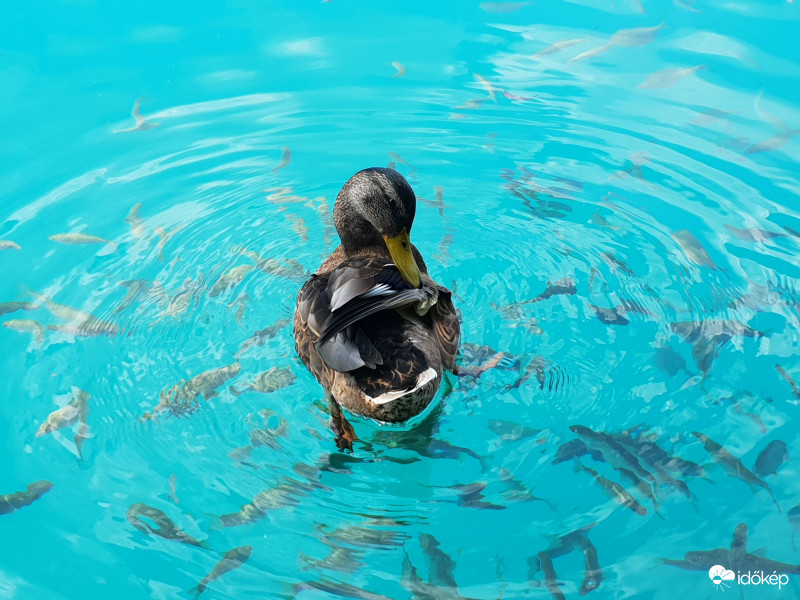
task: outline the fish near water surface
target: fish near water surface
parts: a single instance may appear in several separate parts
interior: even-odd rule
[[[755,462],[754,469],[756,474],[762,477],[777,473],[778,469],[789,459],[787,444],[781,440],[773,440],[760,452]]]
[[[619,504],[628,508],[634,512],[642,516],[647,515],[647,509],[643,506],[626,490],[621,485],[602,476],[595,470],[585,466],[576,458],[575,460],[578,470],[583,470],[592,476],[602,488],[606,491],[609,496]]]
[[[208,584],[214,581],[226,573],[239,567],[249,560],[252,550],[252,546],[241,546],[228,551],[212,570],[196,587],[189,590],[189,594],[193,594],[196,600],[206,588]]]
[[[163,511],[142,503],[133,503],[128,510],[126,516],[129,523],[144,534],[152,535],[194,546],[205,548],[209,548],[208,542],[198,540],[178,527]]]
[[[0,515],[12,513],[23,507],[28,506],[37,500],[54,486],[51,482],[44,480],[40,480],[27,485],[26,490],[8,494],[0,495]]]
[[[765,489],[769,493],[779,512],[782,512],[780,505],[771,490],[768,484],[762,480],[744,466],[742,462],[719,444],[704,434],[694,431],[691,433],[700,440],[715,462],[719,463],[730,476],[742,480],[751,487],[755,486]]]

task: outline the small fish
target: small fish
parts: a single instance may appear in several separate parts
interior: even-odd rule
[[[406,69],[404,65],[399,62],[395,61],[390,64],[396,69],[395,78],[404,77],[406,74]]]
[[[57,234],[49,236],[49,239],[64,244],[74,245],[100,243],[106,244],[115,248],[117,247],[115,243],[100,237],[76,232],[77,233],[67,233]]]
[[[594,311],[598,319],[605,324],[618,325],[627,325],[631,322],[622,314],[618,310],[623,308],[621,307],[605,308],[596,306],[592,304],[589,304],[590,308]]]
[[[285,168],[290,164],[292,156],[291,150],[287,147],[282,147],[282,156],[281,160],[272,170],[273,173],[275,173],[281,169]]]
[[[435,198],[433,201],[422,198],[419,199],[426,204],[432,206],[438,210],[440,217],[444,218],[444,209],[448,207],[444,204],[444,188],[439,185],[434,185],[434,192]]]
[[[576,292],[575,281],[571,278],[565,278],[552,283],[548,281],[545,291],[532,299],[520,302],[519,304],[524,304],[538,302],[542,301],[557,295],[574,295]]]
[[[37,303],[41,303],[53,316],[68,322],[63,330],[68,331],[74,330],[77,335],[95,336],[100,335],[115,335],[118,331],[117,326],[110,322],[102,320],[91,314],[67,305],[58,303],[43,294],[36,292],[32,290],[28,290],[34,297]],[[48,326],[48,329],[59,330],[58,326]]]
[[[584,552],[585,574],[579,590],[579,595],[584,595],[597,588],[604,579],[604,575],[599,563],[597,551],[594,545],[590,542],[588,538],[584,533],[582,545]]]
[[[238,296],[236,300],[228,304],[228,308],[232,308],[237,305],[237,309],[234,316],[236,321],[240,327],[244,327],[243,322],[244,314],[247,308],[247,304],[250,299],[249,295],[245,293]]]
[[[35,320],[29,319],[13,319],[3,322],[3,326],[13,330],[25,333],[33,333],[36,345],[39,346],[44,339],[46,328],[43,324]]]
[[[45,480],[40,480],[27,485],[26,490],[8,494],[0,495],[0,515],[13,513],[20,508],[30,505],[51,489],[54,485],[50,482]]]
[[[499,466],[497,473],[499,479],[507,488],[499,493],[508,502],[520,502],[539,501],[544,503],[554,512],[558,512],[558,507],[548,500],[534,495],[532,493],[524,483],[515,478],[509,470]]]
[[[740,240],[762,243],[771,239],[783,237],[787,237],[787,233],[769,231],[756,228],[749,228],[743,229],[732,226],[726,223],[724,225],[727,230]]]
[[[196,600],[210,583],[217,579],[226,573],[243,565],[250,557],[252,550],[252,546],[241,546],[228,551],[212,570],[196,587],[189,591],[189,594],[193,594]]]
[[[558,448],[556,452],[556,456],[550,464],[556,464],[577,458],[589,454],[593,460],[600,462],[606,462],[602,454],[597,450],[590,450],[582,440],[578,439],[573,439],[568,442],[562,443]]]
[[[503,442],[516,441],[534,436],[541,432],[541,429],[535,429],[513,422],[501,420],[489,420],[488,423],[490,429],[497,435],[499,440]]]
[[[206,371],[186,381],[182,381],[168,389],[161,390],[159,402],[154,408],[152,412],[147,412],[142,416],[142,421],[150,420],[162,412],[169,412],[168,416],[174,416],[178,417],[184,414],[190,414],[196,410],[199,404],[198,400],[201,395],[207,401],[216,396],[218,388],[224,383],[239,374],[241,367],[237,361],[230,365]]]
[[[565,600],[565,597],[559,586],[561,585],[557,580],[557,576],[550,555],[544,551],[537,554],[538,562],[544,578],[544,583],[554,600]]]
[[[529,2],[486,2],[479,4],[479,8],[484,11],[490,13],[502,14],[507,13],[514,12],[530,4]]]
[[[86,392],[78,388],[74,388],[73,397],[66,405],[49,414],[46,420],[37,430],[36,437],[38,438],[63,428],[71,426],[78,422],[85,423],[88,415],[88,401],[91,396]]]
[[[620,30],[612,35],[608,43],[594,48],[578,55],[570,60],[570,63],[583,60],[596,56],[605,52],[616,46],[631,47],[644,45],[653,41],[660,30],[665,26],[663,22],[661,24],[652,27],[625,29]]]
[[[586,38],[579,38],[575,39],[567,39],[556,42],[533,55],[534,59],[535,58],[560,52],[572,46],[586,41]]]
[[[174,228],[168,232],[161,226],[155,226],[154,231],[160,238],[158,245],[158,260],[163,262],[164,258],[163,251],[166,243],[187,226],[185,223]]]
[[[0,240],[0,250],[8,250],[10,249],[19,250],[22,248],[18,244],[12,241],[8,240]]]
[[[637,86],[641,89],[663,89],[677,84],[680,80],[704,67],[704,65],[698,65],[696,66],[681,68],[672,68],[666,69],[652,73],[647,79]]]
[[[488,94],[490,99],[497,104],[496,93],[495,89],[489,81],[482,76],[478,74],[474,74],[475,80],[481,84],[486,90]]]
[[[581,438],[589,449],[599,451],[607,462],[617,469],[624,467],[632,471],[641,478],[654,482],[654,478],[652,474],[642,467],[636,455],[627,449],[611,435],[600,431],[596,431],[581,425],[571,425],[570,430]]]
[[[208,542],[198,540],[178,527],[163,511],[142,503],[134,503],[129,508],[126,515],[127,521],[142,533],[156,536],[186,544],[204,548],[209,548]]]
[[[39,308],[38,304],[25,301],[12,301],[8,302],[0,303],[0,315],[4,315],[22,310],[29,311],[35,310]]]
[[[788,520],[792,528],[792,547],[796,552],[796,546],[795,539],[797,531],[800,530],[800,504],[798,504],[788,511],[787,516]]]
[[[237,395],[249,390],[256,391],[262,393],[271,393],[288,386],[296,381],[296,376],[290,367],[279,367],[275,366],[259,374],[252,380],[247,383],[244,388],[231,390]]]
[[[502,95],[509,100],[521,102],[534,100],[536,96],[528,97],[520,96],[504,90]]]
[[[700,266],[705,266],[713,270],[718,270],[719,268],[714,262],[697,238],[689,230],[683,229],[677,231],[672,234],[673,239],[680,245],[689,260]]]
[[[234,357],[238,358],[243,354],[251,347],[262,345],[274,337],[290,323],[290,319],[286,318],[280,318],[273,325],[256,332],[253,336],[244,341]]]
[[[774,135],[764,141],[748,146],[744,151],[745,154],[753,154],[768,151],[774,151],[781,148],[793,138],[798,135],[800,135],[800,129],[785,131]]]
[[[136,99],[133,107],[131,113],[135,120],[136,124],[134,127],[115,131],[114,133],[121,133],[148,130],[161,126],[161,123],[156,123],[148,121],[140,112],[141,103],[142,99]]]
[[[656,348],[654,356],[654,365],[668,376],[673,377],[682,371],[687,373],[688,376],[692,373],[687,369],[686,362],[680,354],[668,346]]]
[[[506,506],[496,504],[486,501],[483,493],[487,484],[479,481],[468,484],[458,484],[450,486],[425,486],[428,487],[442,487],[455,490],[457,494],[456,504],[460,507],[464,507],[481,509],[502,510],[506,509]]]
[[[358,600],[393,600],[390,597],[368,591],[352,584],[327,578],[311,580],[293,584],[291,588],[292,597],[299,597],[303,591],[310,590],[316,590],[322,592],[326,595],[336,598],[350,598]]]
[[[263,491],[256,495],[252,502],[241,506],[240,510],[220,516],[212,526],[212,529],[218,529],[239,526],[254,523],[264,518],[269,511],[289,506],[297,506],[300,502],[298,496],[300,492],[296,481],[284,477],[284,481],[275,487]]]
[[[180,504],[180,501],[177,496],[177,478],[176,473],[173,472],[169,479],[169,499],[176,504]]]
[[[798,401],[800,401],[800,389],[798,389],[798,385],[785,369],[779,364],[776,364],[776,369],[779,373],[786,381],[790,385],[793,394]]]
[[[139,213],[142,205],[141,201],[132,207],[129,213],[123,221],[128,224],[132,233],[136,239],[141,239],[144,233],[145,228],[143,220],[140,218]]]
[[[754,466],[754,470],[756,474],[762,477],[769,475],[776,474],[784,462],[788,461],[789,457],[786,443],[780,440],[773,440],[759,453]]]
[[[241,265],[231,268],[221,275],[209,291],[208,294],[209,297],[215,297],[230,289],[235,287],[244,280],[245,277],[256,268],[254,265]]]
[[[700,440],[715,462],[721,464],[729,476],[740,479],[746,483],[751,487],[755,486],[763,488],[769,493],[780,513],[781,508],[777,500],[774,496],[768,484],[759,478],[753,473],[745,467],[743,463],[724,448],[704,434],[694,431],[691,433]]]
[[[647,509],[643,506],[629,493],[619,484],[602,476],[595,470],[585,466],[577,458],[574,459],[579,470],[582,470],[590,474],[607,493],[614,500],[621,505],[631,509],[638,514],[643,516],[647,514]]]

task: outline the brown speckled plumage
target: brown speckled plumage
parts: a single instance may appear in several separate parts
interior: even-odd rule
[[[367,169],[356,174],[345,185],[337,198],[335,212],[336,224],[342,243],[305,284],[298,294],[294,322],[296,349],[302,361],[338,404],[358,414],[387,422],[403,422],[424,410],[438,391],[444,369],[454,371],[460,336],[460,327],[451,292],[431,279],[423,259],[415,246],[409,249],[421,275],[421,285],[418,289],[403,281],[384,239],[410,231],[415,212],[415,197],[409,185],[399,173],[390,169]],[[330,338],[327,359],[320,352],[320,338],[328,327],[337,332],[337,318],[354,306],[382,303]],[[401,395],[396,399],[380,404],[370,401],[386,393],[410,390],[418,386],[419,376],[431,368],[436,374],[412,394]],[[337,371],[327,364],[340,355],[360,366]],[[415,310],[426,299],[435,299],[435,303],[420,317]],[[332,312],[333,295],[353,296]],[[396,307],[405,296],[414,299]],[[386,302],[391,308],[381,308]]]

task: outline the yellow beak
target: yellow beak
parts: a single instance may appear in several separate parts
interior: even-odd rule
[[[421,288],[421,273],[412,252],[410,238],[407,231],[404,228],[400,234],[392,238],[385,235],[383,236],[387,247],[393,260],[405,281],[410,285],[416,288]]]

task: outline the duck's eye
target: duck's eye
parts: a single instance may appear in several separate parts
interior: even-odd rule
[[[397,207],[396,206],[396,200],[393,198],[389,198],[388,202],[390,207],[393,208]]]

